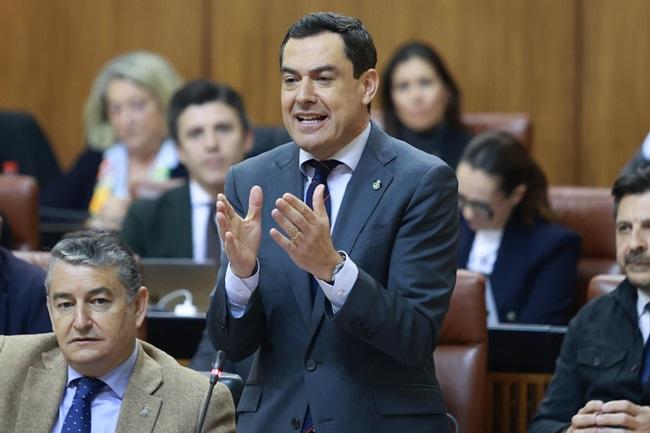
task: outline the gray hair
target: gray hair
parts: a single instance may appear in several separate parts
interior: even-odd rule
[[[45,287],[49,293],[52,272],[54,266],[59,260],[72,265],[82,265],[99,268],[114,268],[122,285],[126,288],[129,302],[133,300],[142,284],[142,278],[133,253],[127,245],[112,231],[88,230],[66,234],[54,247],[51,251],[51,256],[48,266],[45,281]]]
[[[96,150],[103,151],[115,143],[115,132],[108,119],[106,107],[106,91],[111,81],[115,79],[127,79],[148,91],[159,106],[165,116],[172,94],[182,85],[182,79],[172,65],[164,58],[154,53],[143,51],[136,51],[119,56],[107,63],[97,76],[85,105],[84,118],[86,138],[89,146]]]

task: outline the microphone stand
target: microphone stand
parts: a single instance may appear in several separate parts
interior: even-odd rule
[[[197,427],[196,433],[201,433],[203,429],[203,424],[204,424],[211,397],[215,386],[218,382],[221,375],[223,366],[225,361],[225,351],[219,350],[216,355],[216,359],[211,370],[209,382],[210,382],[209,389],[201,411],[201,415]]]

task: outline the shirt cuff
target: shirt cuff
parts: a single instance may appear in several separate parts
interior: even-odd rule
[[[335,277],[333,286],[323,280],[317,279],[319,285],[328,299],[332,307],[332,311],[335,315],[344,304],[358,277],[359,272],[358,268],[347,253],[343,252],[346,256],[346,259],[341,269]]]
[[[260,268],[258,262],[256,267],[256,271],[252,276],[245,278],[240,278],[233,273],[229,263],[228,265],[225,277],[225,289],[228,300],[229,308],[231,316],[235,318],[239,318],[243,316],[249,301],[259,282],[259,274]]]

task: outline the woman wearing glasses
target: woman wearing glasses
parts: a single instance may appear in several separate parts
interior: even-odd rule
[[[553,217],[547,197],[547,182],[541,169],[514,137],[504,132],[490,132],[476,136],[469,144],[461,158],[457,171],[459,186],[459,206],[461,213],[458,266],[484,274],[490,279],[485,295],[489,312],[488,323],[495,324],[500,322],[519,323],[565,324],[573,301],[576,279],[577,262],[580,251],[580,238],[576,233],[552,222]]]

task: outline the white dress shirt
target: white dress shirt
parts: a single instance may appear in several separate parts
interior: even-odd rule
[[[91,404],[91,433],[115,433],[123,397],[137,360],[138,343],[136,342],[134,350],[128,359],[110,372],[98,378],[107,385],[96,395]],[[60,433],[67,414],[71,407],[76,390],[76,384],[70,383],[74,380],[83,376],[68,365],[68,377],[65,392],[59,408],[58,417],[50,433]]]
[[[643,291],[637,288],[637,307],[639,318],[639,328],[641,332],[644,342],[647,341],[650,334],[650,312],[647,311],[645,307],[650,301],[650,296]]]
[[[342,162],[333,169],[328,177],[327,182],[330,195],[331,215],[330,231],[332,231],[337,221],[338,214],[347,185],[358,164],[368,139],[371,127],[369,122],[364,131],[343,148],[329,158]],[[257,272],[249,278],[241,279],[233,274],[229,264],[225,278],[225,287],[229,302],[231,315],[237,318],[243,316],[247,304],[259,281],[259,262]],[[358,277],[358,268],[346,253],[347,258],[343,267],[336,276],[333,286],[322,280],[317,279],[319,285],[332,305],[332,310],[335,314],[342,307]],[[304,164],[315,157],[300,148],[299,155],[300,169],[305,178],[303,194],[303,200],[314,173],[314,168]]]
[[[207,260],[207,242],[206,238],[207,232],[207,225],[211,207],[215,206],[216,199],[214,198],[206,191],[194,180],[190,180],[189,185],[190,198],[192,211],[192,222],[191,226],[192,230],[193,260],[198,261],[203,261]]]
[[[503,234],[503,229],[492,229],[488,230],[477,230],[468,259],[467,268],[472,271],[478,272],[489,277],[493,271],[494,265],[498,256],[498,252]],[[499,316],[490,280],[488,279],[486,284],[485,293],[485,298],[487,313],[487,322],[488,326],[494,326],[499,324]]]

